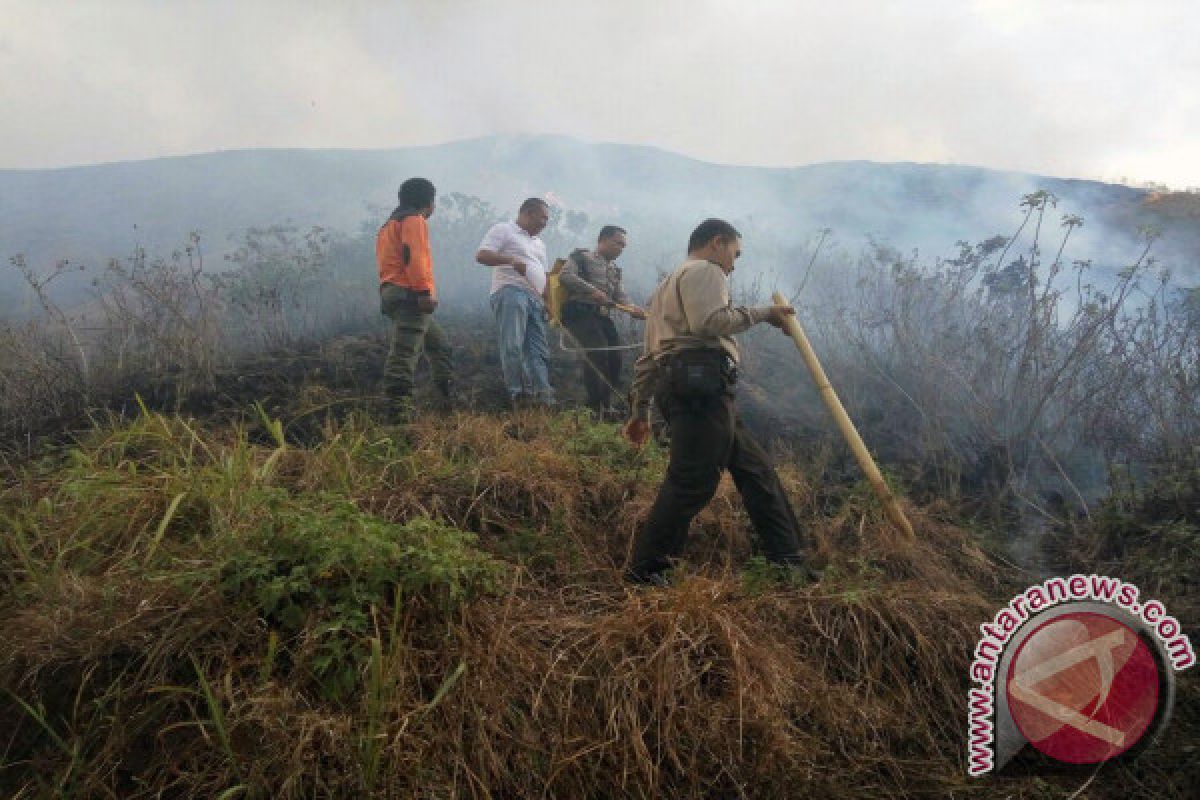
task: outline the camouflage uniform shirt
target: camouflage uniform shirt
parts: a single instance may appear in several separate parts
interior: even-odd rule
[[[615,262],[605,259],[587,249],[577,249],[568,257],[561,273],[560,280],[567,293],[565,299],[569,302],[597,305],[592,296],[593,290],[597,289],[601,291],[612,301],[626,305],[629,301],[622,285],[622,270]]]

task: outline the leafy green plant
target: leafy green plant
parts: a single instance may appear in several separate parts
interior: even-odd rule
[[[282,489],[265,487],[253,489],[255,524],[240,538],[220,567],[221,590],[233,601],[251,604],[268,625],[290,638],[304,634],[315,644],[309,667],[328,696],[343,697],[357,684],[359,664],[366,659],[371,608],[387,608],[395,598],[418,598],[442,613],[449,613],[474,595],[494,589],[501,565],[472,546],[476,536],[428,518],[414,518],[401,526],[365,513],[343,497],[324,493],[295,498]]]
[[[770,562],[760,554],[749,558],[740,572],[742,590],[747,594],[758,595],[783,587],[788,588],[798,588],[807,584],[811,576],[804,570]]]
[[[642,449],[633,448],[620,437],[617,425],[596,421],[587,411],[577,410],[559,416],[555,421],[558,434],[564,437],[567,444],[567,452],[580,461],[581,465],[588,469],[594,469],[629,477],[638,475],[645,470],[654,471],[665,467],[664,453],[652,440]]]

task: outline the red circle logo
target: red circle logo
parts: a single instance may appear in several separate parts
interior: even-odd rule
[[[1091,764],[1111,759],[1131,749],[1145,734],[1157,711],[1159,696],[1159,671],[1152,651],[1136,632],[1118,620],[1100,613],[1077,612],[1065,614],[1044,623],[1022,642],[1009,667],[1006,688],[1011,715],[1022,735],[1039,751],[1052,758],[1072,764]]]

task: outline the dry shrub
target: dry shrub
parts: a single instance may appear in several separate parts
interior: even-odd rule
[[[246,429],[208,431],[182,420],[149,416],[133,426],[101,433],[58,463],[36,467],[0,495],[0,517],[23,530],[0,550],[5,595],[0,600],[0,686],[20,702],[0,705],[0,728],[9,731],[0,763],[0,790],[13,796],[116,797],[774,797],[1063,796],[1055,784],[1032,780],[968,784],[964,767],[967,668],[978,624],[992,615],[997,571],[939,509],[908,508],[920,541],[898,544],[861,486],[830,493],[794,467],[782,471],[786,487],[827,568],[821,581],[799,588],[741,561],[749,549],[746,519],[727,485],[698,521],[686,564],[670,589],[625,589],[618,580],[628,539],[661,477],[662,453],[635,454],[614,439],[615,430],[575,417],[530,413],[515,419],[464,414],[422,418],[406,436],[365,422],[326,423],[324,441],[310,449],[250,443]],[[328,563],[320,541],[292,543],[316,554],[307,562],[239,558],[269,518],[262,497],[353,555],[352,524],[368,533],[416,523],[477,534],[412,561],[432,582],[452,580],[456,564],[486,562],[475,546],[508,563],[499,581],[448,606],[443,592],[349,594],[354,583],[378,572],[379,547]],[[310,594],[310,614],[296,628],[246,604],[254,586],[302,579],[333,586]],[[333,635],[346,644],[339,657],[351,668],[352,691],[332,693],[315,677],[316,655]],[[234,593],[221,579],[231,563],[287,566],[243,574]],[[332,624],[358,616],[363,629],[339,633]]]
[[[503,423],[484,415],[461,412],[446,416],[426,416],[418,421],[409,435],[412,448],[382,464],[377,481],[352,487],[364,508],[399,522],[418,514],[448,518],[458,527],[480,533],[483,548],[520,561],[539,575],[553,573],[557,580],[577,580],[586,573],[601,572],[597,579],[611,582],[612,572],[622,564],[637,518],[653,497],[638,487],[662,474],[662,454],[656,451],[638,454],[620,449],[613,426],[598,426],[579,416],[524,413]],[[297,478],[297,487],[307,490],[326,485],[331,472],[317,456],[308,473]],[[604,435],[608,452],[595,455],[579,442],[581,430],[588,436]]]
[[[900,787],[955,785],[962,682],[972,625],[958,598],[915,599],[900,592],[855,599],[808,590],[748,596],[732,581],[693,577],[668,592],[577,590],[569,593],[531,592],[475,609],[461,633],[464,658],[476,670],[472,688],[442,709],[442,750],[459,754],[464,786],[478,796],[641,797],[676,796],[896,796]]]

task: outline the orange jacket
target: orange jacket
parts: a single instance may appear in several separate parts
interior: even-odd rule
[[[418,294],[436,295],[433,276],[433,261],[429,242],[427,221],[421,214],[411,214],[398,220],[393,217],[384,224],[377,237],[376,252],[380,281],[408,289]]]

